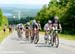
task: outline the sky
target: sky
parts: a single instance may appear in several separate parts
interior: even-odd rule
[[[41,5],[48,4],[50,0],[0,0],[0,4],[18,4],[31,5]]]
[[[5,7],[9,7],[7,6],[11,7],[9,6],[13,7],[18,6],[16,7],[23,5],[27,5],[23,7],[30,8],[35,8],[33,9],[37,8],[41,8],[44,4],[47,4],[51,1],[49,0],[0,0],[0,6],[1,8]],[[6,4],[7,4],[7,5],[6,6]],[[16,6],[14,6],[14,5],[15,5]]]

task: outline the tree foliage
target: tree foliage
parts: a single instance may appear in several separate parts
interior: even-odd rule
[[[51,20],[55,17],[53,16],[58,16],[61,24],[62,24],[63,30],[64,33],[65,31],[72,34],[73,33],[75,32],[75,0],[51,0],[48,5],[44,5],[42,9],[37,13],[36,20],[39,20],[41,22],[42,26],[43,27],[46,22],[47,24],[47,22],[50,18]]]
[[[8,21],[7,17],[3,15],[2,9],[0,9],[0,26],[4,25],[4,24],[8,25]]]
[[[1,8],[0,10],[0,27],[2,23],[3,14]]]
[[[34,17],[27,16],[26,18],[20,18],[22,19],[14,18],[8,18],[8,19],[9,24],[17,24],[21,23],[25,24],[25,23],[29,22],[29,21],[34,19]]]

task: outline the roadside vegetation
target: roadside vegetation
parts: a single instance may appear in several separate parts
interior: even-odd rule
[[[62,39],[71,40],[75,40],[75,35],[71,35],[65,34],[59,34],[59,37]]]
[[[5,33],[2,29],[0,32],[0,42],[10,34],[8,30],[8,28]]]
[[[75,40],[75,0],[58,0],[60,1],[56,0],[51,0],[48,5],[44,5],[40,11],[38,12],[36,18],[35,16],[36,20],[39,20],[41,24],[43,30],[44,24],[45,24],[49,21],[47,20],[53,20],[54,17],[57,16],[59,17],[59,20],[62,26],[62,34],[58,35],[62,38],[67,39],[71,39]]]
[[[3,30],[5,23],[8,27],[8,21],[7,17],[3,15],[3,12],[1,8],[0,10],[0,42],[6,37],[7,37],[9,33],[7,28],[5,33],[4,31]]]

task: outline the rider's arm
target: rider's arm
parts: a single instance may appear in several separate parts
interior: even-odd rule
[[[46,30],[46,25],[44,25],[44,30]]]
[[[41,24],[39,24],[39,28],[41,31]]]
[[[45,24],[44,29],[45,31],[49,30],[48,24]]]
[[[60,32],[62,32],[62,27],[60,23],[59,26]]]
[[[59,28],[62,29],[61,23],[60,25],[59,23]]]

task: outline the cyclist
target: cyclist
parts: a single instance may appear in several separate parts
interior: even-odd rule
[[[41,26],[40,21],[37,21],[38,31],[38,35],[37,33],[38,37],[39,38],[39,31],[41,30]],[[37,40],[39,41],[39,39]]]
[[[24,27],[22,23],[21,23],[17,25],[17,29],[18,37],[21,38],[22,36],[23,31]]]
[[[50,20],[49,19],[48,23],[46,23],[44,27],[45,33],[44,39],[47,40],[49,40],[49,33],[51,33],[52,29],[52,21]],[[47,42],[46,41],[46,43],[47,43]]]
[[[36,30],[38,36],[38,25],[36,21],[37,20],[33,20],[32,23],[32,35],[31,39],[32,41],[30,42],[33,42],[34,38],[34,34],[35,32],[34,31],[36,27],[37,32]]]
[[[9,32],[12,32],[12,25],[9,25]]]
[[[41,26],[40,21],[37,21],[38,29],[41,30]]]
[[[59,43],[58,31],[60,31],[62,30],[61,23],[60,25],[59,20],[57,16],[55,16],[52,22],[52,28],[53,26],[51,37],[51,46],[53,46],[55,42],[56,49],[57,47],[58,49]]]
[[[25,29],[25,35],[28,40],[30,35],[31,37],[31,26],[29,22],[27,22]]]
[[[59,29],[62,30],[61,24],[59,22],[59,18],[56,16],[55,16],[52,22],[53,28],[53,30],[55,30]],[[58,31],[56,31],[56,32],[57,32]]]
[[[7,25],[5,23],[3,30],[5,33],[6,31]]]

